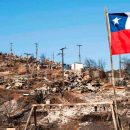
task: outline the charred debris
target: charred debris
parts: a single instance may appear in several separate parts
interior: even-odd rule
[[[85,68],[82,63],[75,63],[71,65],[67,65],[48,60],[49,59],[38,60],[31,55],[32,54],[27,54],[23,57],[12,54],[0,53],[0,130],[96,130],[98,129],[103,130],[105,129],[110,130],[114,129],[111,110],[109,104],[98,104],[94,105],[95,102],[108,102],[113,101],[113,89],[111,83],[111,72],[106,72],[99,68],[89,67]],[[118,108],[118,113],[123,126],[126,130],[130,129],[129,125],[130,115],[130,99],[129,101],[130,94],[129,73],[122,69],[122,78],[119,77],[119,73],[118,69],[115,73],[117,98]],[[30,113],[34,104],[41,104],[41,107],[37,106],[37,111]],[[87,103],[91,105],[85,106],[81,103]],[[27,122],[29,123],[26,129],[25,129]],[[58,106],[58,104],[63,104],[65,105]],[[43,104],[48,104],[48,106],[44,106]],[[51,105],[53,104],[57,104],[56,106]],[[64,104],[69,104],[68,106]]]

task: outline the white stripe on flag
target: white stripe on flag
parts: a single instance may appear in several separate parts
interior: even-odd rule
[[[125,29],[130,29],[130,12],[126,12],[128,13],[124,13],[128,15],[128,17],[126,21]]]

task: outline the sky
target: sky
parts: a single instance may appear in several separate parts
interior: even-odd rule
[[[69,0],[0,0],[0,51],[10,53],[10,43],[13,43],[13,53],[19,55],[23,55],[28,52],[28,53],[35,54],[35,44],[33,43],[38,43],[39,49],[38,54],[39,58],[43,53],[47,58],[52,59],[53,52],[55,56],[55,60],[58,62],[61,61],[61,56],[56,55],[60,52],[61,48],[66,46],[67,48],[65,51],[65,63],[71,64],[78,61],[78,49],[77,44],[82,44],[83,46],[81,48],[82,63],[84,63],[86,57],[93,59],[97,61],[100,59],[105,60],[106,64],[106,70],[110,70],[110,58],[108,42],[107,36],[106,23],[104,13],[104,8],[106,7],[108,11],[112,13],[119,12],[130,12],[130,4],[129,0]],[[117,69],[119,65],[118,56],[113,56],[114,68]],[[129,54],[125,55],[121,56],[130,58]]]

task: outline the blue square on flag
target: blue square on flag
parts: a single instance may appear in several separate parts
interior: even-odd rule
[[[128,16],[124,13],[112,13],[114,14],[109,14],[109,20],[111,32],[115,32],[118,31],[126,29],[125,28],[126,23]]]

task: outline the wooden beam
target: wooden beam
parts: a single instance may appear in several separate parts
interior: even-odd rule
[[[27,130],[27,127],[29,123],[31,117],[34,107],[32,106],[30,113],[28,117],[27,122],[25,126],[25,129],[23,130]]]
[[[113,103],[113,101],[108,101],[106,102],[96,102],[82,103],[74,103],[60,104],[33,104],[32,107],[39,107],[52,106],[56,106],[60,107],[67,106],[82,106],[95,105],[112,105]]]
[[[37,107],[35,107],[34,110],[34,118],[35,130],[37,130],[37,118],[36,115],[37,117],[36,112]]]

